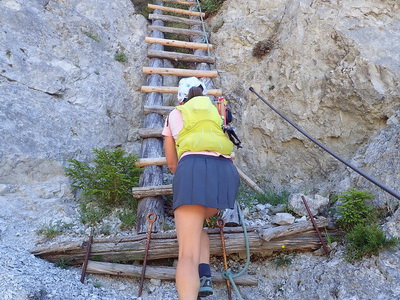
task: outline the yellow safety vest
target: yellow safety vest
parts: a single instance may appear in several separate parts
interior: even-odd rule
[[[222,125],[222,120],[216,107],[212,104],[210,98],[203,96],[199,96],[191,99],[183,105],[175,107],[182,112],[184,126],[181,131],[180,131],[176,140],[176,147],[179,159],[183,153],[188,151],[192,152],[207,151],[217,152],[226,155],[231,155],[233,148],[233,144],[226,136],[221,127]]]

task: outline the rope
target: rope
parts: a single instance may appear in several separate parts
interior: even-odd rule
[[[245,240],[246,252],[246,260],[245,264],[243,268],[240,272],[236,273],[231,273],[230,269],[222,271],[221,273],[224,278],[229,280],[239,300],[244,300],[241,295],[239,290],[234,281],[234,278],[238,277],[244,274],[247,270],[250,263],[250,250],[248,236],[246,226],[244,220],[243,214],[240,208],[240,205],[237,205],[239,213],[239,218],[242,224],[243,231]]]
[[[208,39],[207,34],[205,27],[205,23],[202,14],[201,6],[199,0],[195,0],[197,1],[197,8],[200,13],[200,17],[202,24],[203,35],[203,39],[202,41],[207,43],[207,50],[208,56],[211,56],[210,52],[210,48]]]

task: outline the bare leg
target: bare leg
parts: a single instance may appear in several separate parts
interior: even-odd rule
[[[179,300],[196,300],[198,295],[199,285],[198,265],[199,265],[200,254],[201,234],[203,226],[204,214],[205,207],[198,205],[181,205],[174,211],[177,236],[179,247],[179,258],[176,273],[176,285],[178,292]]]
[[[210,245],[209,238],[207,233],[203,228],[201,236],[201,240],[200,263],[202,263],[209,264],[210,258]],[[205,219],[207,219],[214,215],[219,212],[217,211],[219,210],[212,208],[206,208],[205,215]]]

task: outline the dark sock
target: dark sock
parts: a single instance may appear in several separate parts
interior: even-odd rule
[[[210,266],[209,264],[201,263],[199,265],[199,276],[200,278],[204,276],[211,277],[211,271]]]

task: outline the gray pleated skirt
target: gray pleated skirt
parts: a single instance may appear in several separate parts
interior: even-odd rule
[[[233,209],[240,182],[238,171],[230,159],[222,157],[218,157],[207,155],[191,154],[185,156],[179,161],[173,181],[173,209],[175,210],[178,206],[183,205],[193,204],[220,209],[228,208]]]

